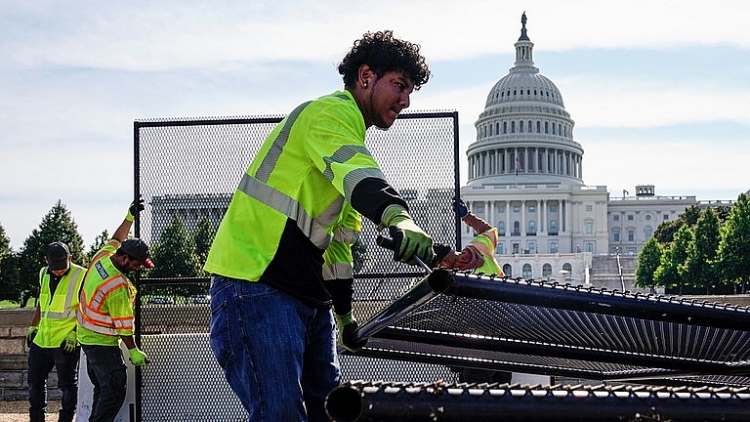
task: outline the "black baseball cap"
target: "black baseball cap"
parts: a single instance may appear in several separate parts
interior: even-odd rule
[[[143,261],[143,266],[147,268],[152,268],[155,266],[149,257],[149,249],[145,242],[137,238],[133,238],[124,241],[118,250],[128,255],[133,259]]]
[[[62,242],[53,242],[47,246],[46,253],[46,258],[48,265],[48,270],[53,271],[63,270],[69,268],[69,258],[71,255],[68,246]]]

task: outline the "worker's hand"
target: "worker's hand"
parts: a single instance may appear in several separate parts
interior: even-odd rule
[[[38,331],[38,326],[29,326],[28,329],[26,337],[27,342],[27,346],[30,347]]]
[[[367,343],[367,339],[363,339],[357,342],[355,334],[358,325],[351,312],[344,315],[335,314],[336,323],[338,328],[339,336],[338,340],[339,344],[347,350],[354,353],[359,351]]]
[[[141,197],[138,200],[131,203],[128,210],[128,214],[126,216],[126,220],[130,221],[134,221],[136,215],[141,211],[145,209],[144,205],[144,201]]]
[[[136,366],[144,366],[148,363],[148,359],[146,354],[137,347],[132,348],[134,349],[129,349],[130,361]]]
[[[397,205],[388,206],[383,214],[382,221],[384,225],[389,227],[389,232],[395,243],[394,256],[394,260],[408,263],[412,265],[418,265],[412,257],[416,256],[426,263],[432,263],[434,256],[432,245],[432,238],[416,225],[404,207]]]
[[[61,345],[61,346],[66,353],[71,353],[76,351],[78,344],[76,331],[71,331],[65,338]]]
[[[461,198],[454,198],[454,203],[453,207],[454,211],[459,218],[461,219],[465,218],[468,214],[468,208],[464,202]]]

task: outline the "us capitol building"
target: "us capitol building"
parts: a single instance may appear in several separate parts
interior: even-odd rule
[[[515,63],[508,73],[494,85],[487,96],[484,110],[476,122],[476,141],[468,147],[468,184],[461,189],[462,197],[472,211],[497,228],[500,234],[497,258],[505,273],[514,277],[547,278],[585,284],[590,282],[592,272],[610,288],[631,288],[638,254],[643,244],[661,223],[677,219],[687,207],[699,204],[694,196],[658,196],[653,185],[637,185],[633,196],[611,197],[606,186],[586,186],[583,179],[583,146],[573,139],[574,122],[565,108],[561,93],[552,81],[540,73],[533,61],[533,44],[528,37],[524,12],[520,37],[515,44]],[[475,235],[464,225],[461,244],[466,244]]]
[[[494,85],[487,96],[484,110],[476,122],[476,141],[468,147],[468,183],[461,188],[461,196],[473,212],[498,228],[500,236],[496,257],[506,275],[528,279],[546,279],[618,290],[634,290],[633,285],[638,253],[645,242],[662,222],[675,220],[690,205],[722,205],[721,201],[698,202],[695,196],[659,196],[652,185],[635,186],[634,196],[624,191],[622,196],[611,197],[606,186],[586,186],[583,179],[583,147],[573,139],[574,122],[565,108],[561,93],[551,80],[539,73],[533,62],[533,44],[527,35],[526,16],[524,12],[520,37],[515,44],[515,63],[508,73]],[[180,194],[156,196],[149,202],[153,211],[152,236],[156,239],[163,228],[175,217],[179,217],[189,230],[193,230],[201,218],[208,218],[214,226],[218,225],[231,199],[230,193],[200,195]],[[461,245],[467,244],[475,235],[469,227],[462,224]],[[442,203],[448,202],[454,193],[443,190],[433,194],[441,196]],[[438,202],[426,198],[427,207],[435,207]]]

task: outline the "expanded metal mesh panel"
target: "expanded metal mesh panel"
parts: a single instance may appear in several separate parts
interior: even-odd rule
[[[153,251],[172,243],[176,224],[184,228],[183,234],[190,237],[206,218],[214,229],[218,227],[239,181],[266,137],[282,116],[239,118],[213,118],[197,120],[157,119],[135,121],[135,194],[143,197],[147,204],[136,223],[136,234],[150,244]],[[155,353],[148,350],[152,363],[141,372],[142,420],[236,420],[235,403],[216,413],[218,406],[206,404],[182,391],[187,388],[204,396],[230,394],[222,377],[214,377],[217,368],[208,344],[207,334],[210,318],[207,304],[193,302],[191,295],[207,293],[209,279],[199,271],[190,274],[174,262],[161,262],[154,256],[155,265],[160,268],[174,268],[176,272],[153,277],[146,273],[138,280],[141,299],[137,306],[138,324],[144,339],[157,347]],[[366,144],[391,184],[405,197],[414,220],[437,241],[458,245],[458,222],[452,209],[452,199],[458,192],[457,113],[452,112],[402,114],[389,130],[368,129]],[[393,262],[391,251],[379,247],[374,243],[378,233],[374,224],[365,219],[360,239],[364,252],[356,267],[354,305],[357,318],[363,320],[376,313],[401,295],[424,275],[419,268]],[[342,371],[345,379],[418,379],[428,381],[444,379],[454,375],[444,366],[386,360],[355,356],[342,357]],[[187,338],[199,352],[182,356]],[[191,374],[205,372],[213,375],[204,380]],[[158,300],[174,301],[175,303],[150,303]],[[180,354],[179,359],[169,359],[173,354]]]
[[[596,379],[622,380],[667,379],[689,383],[716,382],[704,376],[735,376],[725,381],[735,384],[745,381],[750,369],[750,315],[749,309],[717,304],[676,301],[666,297],[633,295],[521,280],[497,279],[454,273],[450,293],[437,297],[376,334],[377,340],[367,344],[366,355],[453,365],[511,370],[562,376],[574,376]]]

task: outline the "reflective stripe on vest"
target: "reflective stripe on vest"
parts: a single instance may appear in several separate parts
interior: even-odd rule
[[[325,280],[348,279],[353,278],[353,267],[352,263],[340,263],[325,264],[323,267],[323,279]]]
[[[117,329],[129,329],[133,327],[131,318],[127,318],[127,322],[120,320],[113,320],[110,315],[100,312],[107,296],[111,292],[119,288],[129,288],[127,281],[119,274],[106,280],[101,284],[97,288],[90,299],[86,295],[85,289],[81,291],[81,296],[79,302],[79,311],[77,315],[77,320],[80,325],[92,331],[102,334],[116,336],[117,335]]]
[[[494,252],[498,241],[496,228],[492,228],[476,236],[467,246],[471,246],[476,250],[484,257],[484,261],[483,265],[473,271],[480,273],[484,273],[488,275],[493,274],[500,276],[504,275],[498,263],[494,258]]]
[[[301,231],[310,239],[312,243],[321,249],[326,249],[332,237],[328,234],[327,229],[338,217],[344,198],[339,196],[321,215],[316,218],[311,217],[299,203],[287,195],[263,183],[250,175],[245,174],[240,183],[238,190],[268,206],[296,222]]]

